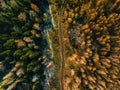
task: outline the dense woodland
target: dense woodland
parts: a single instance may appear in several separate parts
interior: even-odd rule
[[[47,28],[52,27],[52,32],[51,30],[49,39],[51,39],[53,51],[50,53],[53,53],[52,61],[55,67],[54,70],[54,74],[55,74],[50,82],[50,86],[48,90],[60,90],[61,86],[60,85],[60,64],[61,66],[60,53],[59,30],[62,30],[63,34],[62,38],[62,42],[64,46],[64,59],[65,57],[63,76],[62,76],[64,80],[62,84],[65,90],[120,90],[120,0],[59,0],[0,0],[0,90],[44,90],[44,82],[46,77],[44,73],[45,69],[51,67],[52,63],[46,63],[46,58],[44,57],[49,50],[47,50],[48,46],[48,40],[44,33]],[[59,21],[59,13],[60,13],[61,17]],[[59,28],[59,24],[62,24],[61,28]],[[49,60],[49,55],[47,57]],[[48,10],[51,9],[51,12]],[[51,8],[48,7],[51,6]]]
[[[43,70],[43,69],[45,66],[46,65],[42,64],[43,60],[42,52],[43,46],[41,46],[41,42],[43,42],[44,38],[42,38],[42,34],[41,33],[44,27],[44,24],[48,22],[44,20],[48,19],[44,16],[45,13],[44,6],[41,5],[49,4],[48,3],[48,2],[36,0],[6,0],[2,1],[2,0],[0,2],[0,46],[0,61],[2,66],[2,64],[4,65],[2,73],[0,70],[0,90],[12,90],[7,88],[14,88],[17,83],[22,82],[29,84],[24,86],[30,86],[31,89],[35,90],[40,88],[42,90],[41,84],[40,84],[43,79],[44,79]],[[22,88],[24,89],[18,89],[21,90],[31,90],[28,88],[29,89],[25,89],[23,84]],[[36,75],[37,79],[35,80],[31,79]],[[16,86],[16,88],[13,90],[18,90]]]
[[[63,27],[65,31],[64,33],[65,41],[66,49],[65,47],[66,55],[66,61],[67,65],[65,67],[65,81],[66,87],[65,85],[65,90],[70,90],[70,86],[73,90],[119,90],[120,88],[120,80],[119,82],[120,74],[120,23],[120,0],[108,1],[110,0],[97,0],[99,1],[91,0],[67,0],[64,5],[63,16]],[[71,69],[71,74],[70,72]]]

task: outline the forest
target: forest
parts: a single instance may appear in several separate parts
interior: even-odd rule
[[[120,0],[0,0],[0,90],[120,90]]]

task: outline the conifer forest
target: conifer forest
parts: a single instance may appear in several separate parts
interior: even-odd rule
[[[120,0],[0,0],[0,90],[120,90]]]

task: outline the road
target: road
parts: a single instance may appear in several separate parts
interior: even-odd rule
[[[62,5],[64,4],[64,0],[61,0],[61,4],[62,3],[58,12],[58,33],[60,48],[60,56],[61,60],[60,73],[61,74],[60,77],[60,90],[64,90],[64,67],[65,63],[64,50],[64,44],[63,39],[64,35],[63,34],[62,24],[62,20],[63,6]]]

